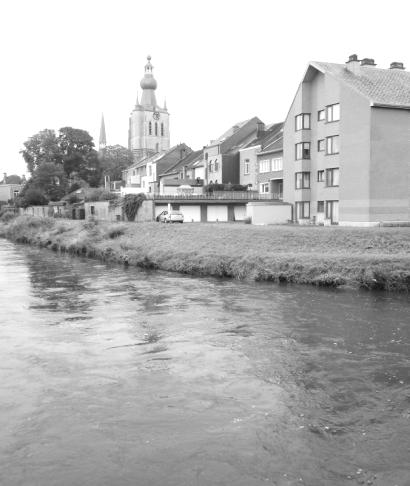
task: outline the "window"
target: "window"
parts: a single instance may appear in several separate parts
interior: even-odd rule
[[[208,158],[208,153],[205,153],[205,159],[207,162]]]
[[[148,175],[151,176],[152,176],[152,166],[149,165],[148,168]]]
[[[283,160],[280,156],[280,158],[276,158],[272,160],[272,171],[278,171],[283,170]]]
[[[259,172],[261,173],[265,173],[270,172],[271,169],[270,164],[270,159],[259,160]]]
[[[338,154],[339,152],[339,136],[332,136],[326,138],[326,154],[329,155],[334,154]]]
[[[325,149],[325,140],[323,139],[319,140],[318,140],[317,144],[317,148],[318,152],[324,151]]]
[[[148,129],[149,135],[152,135],[152,122],[150,121],[148,125]]]
[[[165,124],[161,123],[161,136],[164,136],[164,125]]]
[[[246,175],[250,173],[250,163],[249,159],[245,159],[244,162],[244,174]]]
[[[158,134],[158,124],[159,123],[155,122],[155,136],[159,135]]]
[[[323,213],[324,211],[324,201],[317,201],[317,213]]]
[[[333,201],[326,201],[326,218],[331,220],[332,225],[333,224],[338,223],[339,219],[339,201],[335,200]]]
[[[298,172],[296,173],[295,174],[295,188],[298,189],[306,189],[310,188],[310,172]]]
[[[210,173],[213,172],[213,163],[212,159],[209,163],[209,171]]]
[[[95,206],[90,206],[90,209],[91,215],[95,215]]]
[[[340,104],[334,104],[326,107],[326,121],[329,122],[339,121],[340,119]]]
[[[269,183],[261,183],[260,186],[260,193],[269,193]]]
[[[305,202],[301,201],[303,202],[296,202],[295,204],[296,214],[296,218],[297,220],[302,219],[306,219],[310,218],[310,204],[309,202]]]
[[[324,121],[325,119],[325,110],[319,110],[318,113],[318,118],[317,116],[318,121]]]
[[[320,182],[324,182],[324,170],[321,170],[317,171],[317,181]]]
[[[303,142],[295,145],[295,156],[296,160],[305,159],[310,159],[310,142]]]
[[[215,160],[214,165],[214,171],[217,172],[219,168],[219,165],[218,160]]]
[[[331,169],[327,169],[326,172],[326,185],[329,187],[339,186],[339,168],[333,168]]]
[[[295,117],[295,130],[298,131],[304,129],[310,129],[310,114],[300,114],[296,116]]]

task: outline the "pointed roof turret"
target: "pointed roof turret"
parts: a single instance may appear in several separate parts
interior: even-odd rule
[[[147,63],[145,66],[145,73],[140,83],[140,85],[143,91],[142,93],[141,104],[143,106],[149,106],[155,108],[157,105],[156,100],[155,91],[157,87],[157,83],[152,73],[153,69],[151,62],[151,56],[147,55]]]
[[[102,114],[100,131],[99,144],[99,148],[100,150],[105,148],[106,146],[106,133],[105,128],[104,115]]]

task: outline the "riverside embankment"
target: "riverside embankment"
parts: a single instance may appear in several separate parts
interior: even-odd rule
[[[296,283],[332,287],[346,286],[360,288],[405,292],[410,291],[410,228],[359,228],[279,226],[258,227],[238,224],[200,224],[166,225],[155,223],[114,223],[90,221],[86,222],[22,216],[5,223],[0,223],[0,235],[16,242],[25,243],[58,251],[81,255],[121,264],[198,275],[283,283]]]

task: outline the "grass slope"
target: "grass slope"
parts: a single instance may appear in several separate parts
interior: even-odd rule
[[[408,292],[410,288],[410,228],[357,228],[285,226],[270,226],[260,227],[236,224],[199,224],[167,225],[155,223],[104,223],[63,220],[22,216],[0,225],[0,234],[18,242],[28,243],[55,250],[143,267],[193,274],[246,279],[309,284],[333,287],[345,285],[361,288]]]

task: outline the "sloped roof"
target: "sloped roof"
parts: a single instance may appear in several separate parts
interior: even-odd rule
[[[363,95],[370,100],[371,104],[377,106],[381,106],[401,108],[410,108],[410,72],[399,69],[381,69],[376,67],[366,66],[358,66],[358,74],[355,74],[348,69],[345,64],[341,64],[320,62],[311,62],[309,66],[311,66],[322,72],[335,77]],[[304,78],[309,77],[309,67]]]
[[[245,148],[249,148],[255,146],[261,145],[263,147],[272,142],[272,140],[276,139],[283,128],[284,122],[276,123],[269,126],[259,137],[255,137],[252,141],[247,144]]]
[[[244,121],[232,126],[222,137],[218,139],[211,142],[207,147],[212,147],[220,144],[222,153],[226,153],[238,150],[244,146],[244,142],[248,143],[252,137],[251,138],[253,130],[256,132],[257,123],[262,121],[258,117],[254,117]]]
[[[203,154],[203,150],[199,150],[190,153],[184,158],[180,160],[175,164],[169,168],[162,174],[160,174],[161,176],[173,173],[177,173],[178,172],[180,168],[187,166],[187,167],[191,167],[194,163],[198,161],[198,159],[202,159]]]
[[[228,130],[214,140],[213,139],[209,145],[214,145],[222,142],[234,134],[237,129],[241,128],[250,120],[246,120],[237,123],[229,128]]]

